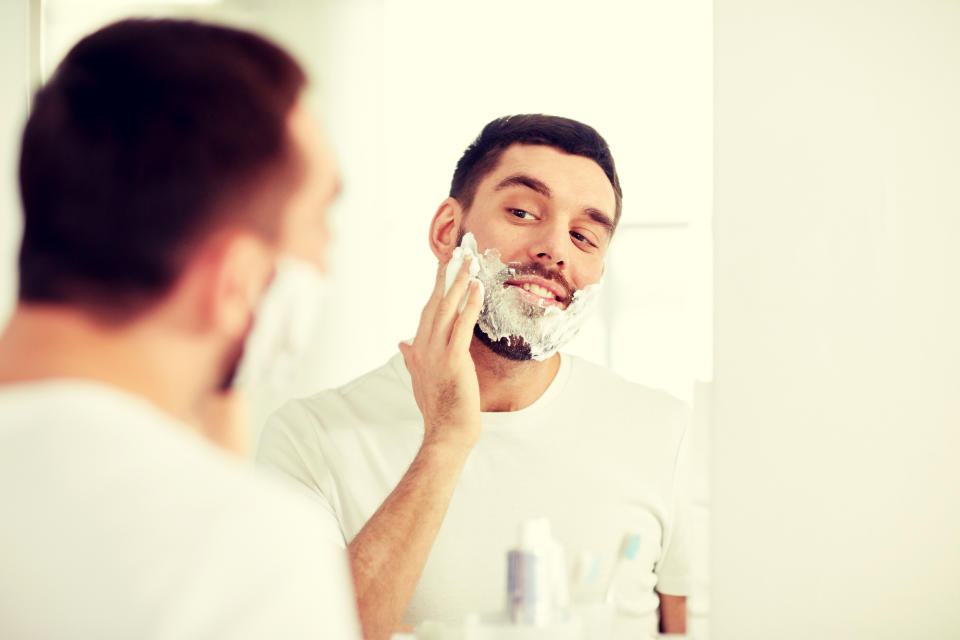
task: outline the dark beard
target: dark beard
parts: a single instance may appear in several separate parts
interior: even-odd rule
[[[222,373],[218,384],[218,391],[225,392],[233,388],[235,384],[237,375],[242,361],[244,352],[245,340],[240,340],[236,346],[229,350],[225,356],[225,360]]]
[[[218,382],[218,391],[223,392],[229,391],[235,387],[237,377],[244,355],[246,343],[253,329],[255,317],[252,314],[247,325],[247,329],[243,335],[244,336],[228,349],[224,356],[224,361],[222,369],[222,373]]]
[[[474,328],[474,334],[482,344],[498,355],[514,361],[528,361],[532,359],[531,350],[530,345],[521,338],[517,336],[504,337],[497,341],[491,340],[489,336],[482,330],[478,324]]]

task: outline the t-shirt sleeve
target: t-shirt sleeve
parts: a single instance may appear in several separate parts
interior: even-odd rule
[[[672,413],[675,427],[680,435],[675,450],[667,499],[670,505],[670,516],[664,532],[664,541],[660,557],[655,566],[655,573],[657,577],[656,591],[665,595],[687,596],[691,592],[692,584],[690,553],[688,539],[688,512],[690,507],[688,485],[688,454],[691,429],[691,414],[688,406],[684,404],[681,408]]]
[[[296,400],[288,403],[271,415],[263,429],[256,456],[259,465],[284,477],[294,486],[309,496],[322,514],[326,523],[325,532],[338,546],[346,548],[346,541],[336,505],[331,474],[318,444],[316,431],[319,427],[314,416],[301,405],[302,401]]]

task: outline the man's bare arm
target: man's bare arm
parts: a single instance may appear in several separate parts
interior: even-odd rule
[[[678,596],[662,594],[658,593],[660,604],[659,610],[660,616],[659,629],[660,633],[679,634],[685,634],[687,629],[687,623],[686,596]]]
[[[424,446],[419,452],[402,480],[377,511],[348,546],[348,553],[355,584],[358,607],[365,638],[372,640],[387,638],[397,629],[409,603],[444,517],[469,451],[448,449],[435,446]]]
[[[448,294],[443,293],[445,267],[439,269],[435,289],[423,312],[417,334],[411,346],[401,343],[400,348],[411,376],[416,401],[424,418],[424,441],[418,453],[400,482],[348,546],[348,553],[354,580],[361,626],[366,640],[385,640],[397,629],[410,601],[445,515],[467,458],[481,434],[479,388],[474,365],[469,353],[469,345],[482,301],[482,294],[476,284],[469,286],[466,260]],[[469,301],[461,314],[456,312],[465,294]]]

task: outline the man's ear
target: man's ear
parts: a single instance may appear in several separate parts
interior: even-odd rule
[[[463,217],[463,210],[459,202],[454,198],[448,197],[440,205],[431,222],[429,232],[429,241],[431,249],[436,257],[442,262],[448,261],[457,245],[458,235]]]
[[[235,233],[226,238],[214,259],[212,276],[210,318],[216,331],[231,338],[242,336],[249,330],[251,320],[263,293],[273,276],[275,264],[272,252],[260,238],[250,233]]]

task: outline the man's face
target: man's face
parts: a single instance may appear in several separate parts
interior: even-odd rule
[[[327,211],[340,191],[339,171],[331,149],[316,119],[302,100],[293,107],[288,120],[288,128],[301,174],[299,182],[284,204],[281,215],[279,236],[276,249],[279,254],[294,257],[314,265],[321,273],[326,271],[327,250],[330,240]],[[221,388],[227,388],[233,384],[244,354],[244,348],[253,326],[252,317],[247,331],[228,347],[224,360]]]
[[[515,144],[505,150],[494,170],[480,182],[469,211],[464,212],[458,238],[469,232],[474,233],[480,253],[495,248],[508,267],[486,282],[487,288],[484,310],[474,333],[479,340],[501,356],[515,360],[544,357],[576,332],[577,322],[582,322],[585,301],[579,301],[577,311],[572,308],[574,293],[598,282],[603,273],[605,254],[611,237],[616,203],[614,190],[603,170],[591,159],[569,154],[548,146]],[[566,315],[543,317],[553,306]],[[500,287],[512,290],[515,295],[505,297],[497,293]]]
[[[567,307],[575,291],[597,282],[602,276],[606,251],[611,237],[615,208],[615,194],[610,181],[597,163],[585,157],[568,154],[548,146],[514,144],[504,151],[496,167],[479,184],[472,204],[461,225],[461,233],[472,232],[476,238],[480,253],[492,247],[500,251],[502,262],[517,268],[517,276],[506,284],[519,288],[518,294],[533,304]]]
[[[327,211],[340,191],[339,170],[330,146],[317,121],[301,99],[294,107],[289,118],[288,125],[293,143],[304,163],[304,179],[290,198],[285,209],[279,240],[279,250],[283,253],[314,263],[321,271],[326,271],[327,248],[330,240]]]

